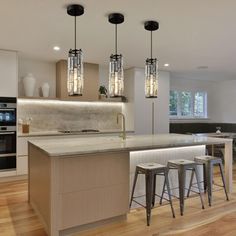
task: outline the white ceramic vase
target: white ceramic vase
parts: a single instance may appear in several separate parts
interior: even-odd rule
[[[33,75],[34,74],[29,73],[28,75],[23,78],[23,84],[24,88],[25,96],[29,97],[33,97],[35,89],[36,80]]]
[[[42,90],[43,97],[49,97],[50,87],[48,83],[43,83],[42,88],[41,86]]]

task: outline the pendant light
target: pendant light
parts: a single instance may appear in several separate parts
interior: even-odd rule
[[[117,54],[117,25],[123,23],[124,21],[124,15],[123,15],[119,13],[113,13],[108,16],[108,20],[111,24],[115,24],[115,54],[110,55],[109,74],[109,93],[110,97],[119,97],[123,96],[124,88],[124,79],[123,62],[123,58],[121,54]]]
[[[158,90],[158,62],[156,58],[152,58],[152,32],[158,30],[159,28],[159,23],[155,21],[146,21],[144,24],[145,31],[146,30],[151,32],[151,53],[150,58],[148,58],[146,59],[145,70],[145,97],[148,98],[157,98]]]
[[[67,6],[67,14],[74,17],[74,41],[75,39],[74,49],[70,49],[69,51],[68,58],[68,66],[67,85],[68,95],[71,96],[82,96],[83,92],[84,83],[83,72],[83,53],[81,49],[78,50],[76,47],[76,17],[84,14],[84,7],[80,5],[74,4]]]

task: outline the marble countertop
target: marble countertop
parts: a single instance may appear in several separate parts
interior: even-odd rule
[[[83,132],[69,133],[65,133],[58,131],[54,130],[56,131],[34,131],[27,133],[18,132],[17,135],[19,137],[28,137],[45,136],[62,136],[67,135],[65,136],[78,135],[90,135],[111,134],[117,134],[121,132],[121,130],[105,130],[97,132]],[[134,133],[134,131],[125,131],[128,133]]]
[[[232,139],[213,138],[207,137],[200,137],[192,135],[168,134],[161,134],[159,135],[132,135],[128,136],[126,140],[122,140],[120,137],[114,136],[107,136],[85,137],[72,138],[68,137],[67,138],[58,140],[59,139],[42,140],[33,140],[29,142],[44,152],[49,156],[53,157],[74,156],[106,152],[112,152],[133,151],[153,149],[168,148],[189,146],[204,145],[221,144],[229,142],[232,142]]]

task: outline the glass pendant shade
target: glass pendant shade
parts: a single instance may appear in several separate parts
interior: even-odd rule
[[[68,95],[71,96],[82,96],[83,92],[84,85],[83,66],[83,54],[81,49],[79,50],[72,50],[72,48],[69,52],[68,57],[68,72],[67,83]]]
[[[158,92],[158,63],[157,59],[148,58],[147,60],[146,58],[145,73],[145,97],[148,98],[157,98]]]
[[[109,72],[109,93],[110,97],[118,97],[123,96],[124,90],[124,79],[123,62],[123,58],[121,54],[119,55],[115,54],[114,56],[113,53],[110,57]]]

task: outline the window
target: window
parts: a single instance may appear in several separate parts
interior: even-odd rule
[[[181,91],[171,90],[170,92],[169,113],[170,117],[177,118],[206,118],[207,116],[207,93],[205,92],[199,92]]]

